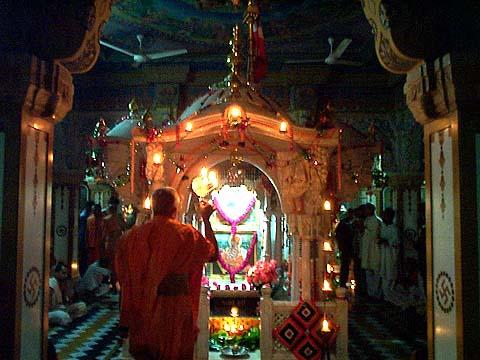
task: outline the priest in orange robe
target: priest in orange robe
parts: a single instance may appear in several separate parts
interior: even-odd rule
[[[93,212],[87,219],[87,236],[88,258],[88,263],[89,265],[96,261],[105,256],[105,247],[104,234],[105,236],[104,218],[101,207],[98,203],[93,206]]]
[[[201,201],[199,211],[205,225],[205,237],[191,226],[182,224],[175,220],[181,199],[173,188],[160,188],[152,194],[153,219],[142,225],[133,228],[119,241],[116,256],[117,273],[121,288],[121,307],[120,324],[129,328],[130,352],[137,359],[168,360],[184,360],[193,359],[193,350],[198,330],[196,326],[198,311],[201,279],[204,262],[216,261],[218,254],[218,246],[209,219],[214,210],[210,204]]]

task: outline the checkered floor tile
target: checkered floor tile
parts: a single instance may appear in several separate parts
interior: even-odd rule
[[[349,314],[349,354],[351,360],[410,360],[414,351],[420,352],[426,349],[425,319],[411,310],[404,311],[387,303],[357,298],[352,301],[351,310]],[[118,320],[118,303],[115,298],[111,301],[92,305],[88,314],[64,327],[55,327],[50,329],[49,338],[55,345],[60,360],[89,360],[98,359],[113,360],[120,355],[120,339],[117,328]],[[423,360],[423,358],[417,356],[417,360]]]
[[[426,349],[426,329],[425,318],[417,314],[414,309],[406,310],[402,310],[393,305],[383,302],[358,298],[353,301],[351,310],[349,314],[349,351],[350,359],[359,360],[410,360],[414,351],[418,354],[416,360],[422,360],[425,358],[421,355]]]
[[[118,300],[113,297],[113,300],[91,305],[88,314],[66,326],[58,326],[54,327],[49,330],[49,339],[53,342],[60,360],[75,360],[112,359],[119,354],[120,346],[120,340],[117,329],[118,319]]]

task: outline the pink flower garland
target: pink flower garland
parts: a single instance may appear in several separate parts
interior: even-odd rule
[[[254,196],[253,195],[247,207],[244,212],[238,218],[234,219],[229,217],[224,211],[221,207],[216,196],[213,200],[215,206],[217,211],[221,216],[222,218],[228,222],[231,226],[231,236],[234,236],[236,233],[238,224],[245,220],[248,216],[250,212],[253,208],[256,202],[256,197]]]
[[[219,253],[218,261],[223,268],[229,273],[231,283],[235,283],[235,275],[245,269],[245,268],[249,263],[249,261],[254,251],[256,243],[257,243],[257,234],[253,233],[252,239],[246,255],[242,262],[238,267],[234,267],[224,261],[221,250]]]

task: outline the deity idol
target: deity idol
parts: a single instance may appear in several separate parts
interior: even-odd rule
[[[237,267],[241,265],[246,255],[246,250],[241,247],[242,239],[237,235],[233,235],[230,240],[230,245],[224,250],[222,254],[224,259],[226,263],[233,267]]]

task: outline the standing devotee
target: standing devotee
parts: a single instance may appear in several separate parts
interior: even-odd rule
[[[114,260],[114,256],[116,248],[117,240],[122,236],[123,232],[126,228],[126,225],[122,217],[118,212],[119,200],[116,196],[112,196],[109,200],[107,214],[104,218],[104,230],[105,252],[105,256],[108,260],[112,267],[111,281],[114,289],[115,289],[116,278],[114,269],[113,268]]]
[[[397,279],[398,269],[399,240],[398,235],[398,230],[395,224],[394,225],[395,211],[391,208],[386,208],[383,213],[380,237],[381,239],[381,265],[380,272],[382,292],[385,298],[387,298]]]
[[[380,298],[381,296],[380,283],[380,247],[379,243],[380,241],[381,219],[375,214],[375,207],[373,204],[367,203],[364,208],[366,217],[364,221],[364,232],[361,241],[361,264],[366,273],[366,278],[367,292],[369,297]]]
[[[79,258],[79,272],[82,277],[87,269],[88,265],[88,258],[87,235],[87,219],[91,214],[93,209],[94,203],[93,201],[87,201],[84,208],[81,212],[79,218],[78,236]]]
[[[196,325],[203,265],[208,261],[215,261],[218,256],[218,246],[209,219],[214,210],[210,204],[200,201],[199,210],[205,226],[205,239],[193,226],[181,224],[176,219],[181,198],[173,188],[160,188],[152,194],[153,219],[140,226],[133,227],[119,242],[116,257],[116,269],[121,288],[121,306],[120,325],[129,327],[130,351],[136,359],[153,359],[184,360],[193,359],[193,350],[198,330]]]
[[[354,218],[354,213],[353,209],[348,209],[346,213],[344,218],[340,221],[336,228],[335,232],[338,248],[340,252],[341,269],[340,270],[340,286],[345,287],[348,280],[349,271],[350,263],[352,259],[353,253],[353,249],[354,231],[352,222]]]
[[[93,213],[88,217],[87,222],[87,235],[88,257],[88,265],[98,260],[105,255],[104,230],[104,218],[101,207],[98,203],[93,206]]]
[[[362,296],[366,294],[366,285],[365,272],[361,266],[361,240],[363,236],[364,231],[364,227],[365,211],[364,209],[365,205],[361,205],[354,209],[354,218],[352,222],[354,234],[353,247],[354,274],[356,288],[355,292],[359,295]]]

